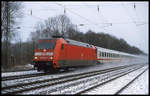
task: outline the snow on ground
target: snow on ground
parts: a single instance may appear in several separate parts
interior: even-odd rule
[[[86,92],[82,94],[88,94],[89,95],[89,94],[92,94],[92,95],[98,95],[98,94],[115,94],[121,88],[124,86],[129,82],[134,79],[139,74],[143,71],[143,69],[146,69],[146,67],[142,68],[136,71],[132,72],[124,76],[117,79],[113,81],[110,82],[103,85],[102,86],[97,87],[87,92]],[[148,94],[148,91],[149,89],[148,89],[148,83],[145,82],[144,81],[148,81],[148,78],[147,77],[144,77],[144,78],[141,77],[142,79],[140,79],[140,80],[142,80],[142,81],[140,81],[141,83],[140,85],[138,83],[137,84],[134,83],[132,86],[134,86],[134,89],[135,90],[133,94],[136,94],[137,91],[139,91],[139,92],[137,93],[138,94],[139,92],[141,92],[141,94]],[[143,89],[144,89],[142,92],[141,91],[139,91],[140,89],[138,88],[137,89],[135,88],[136,86],[140,86],[142,84],[143,86],[140,87],[143,87]],[[125,93],[128,94],[128,91],[124,91],[123,95]],[[131,93],[132,94],[131,92],[132,90],[129,89],[130,90],[129,93]],[[145,87],[143,87],[144,85],[147,85]],[[146,90],[144,91],[144,90]],[[138,79],[139,80],[139,79]]]
[[[109,68],[120,66],[128,65],[142,63],[148,62],[144,60],[145,61],[133,60],[135,61],[125,62],[118,62],[114,63],[116,62],[110,63],[98,64],[94,66],[92,66],[80,68],[75,69],[76,72],[85,72],[89,71],[98,70]],[[2,72],[1,77],[10,76],[16,75],[31,74],[36,73],[40,73],[42,72],[38,72],[35,70],[31,70],[33,71],[29,71],[15,72],[9,72],[3,73]],[[26,66],[30,67],[34,67],[30,64],[26,64]]]
[[[27,71],[15,72],[9,72],[3,73],[2,72],[1,77],[14,76],[23,75],[28,74],[32,74],[36,73],[34,74],[40,73],[42,72],[37,72],[37,70],[30,70],[32,71]]]
[[[7,82],[2,82],[2,85],[5,84],[3,85],[7,84],[5,85],[10,84],[8,85],[18,83],[18,84],[20,83],[29,82],[33,81],[46,79],[55,78],[71,74],[75,74],[79,73],[92,71],[96,70],[100,70],[114,67],[127,65],[136,64],[140,63],[143,64],[145,63],[145,60],[144,63],[142,62],[144,61],[133,61],[131,62],[126,62],[118,63],[120,62],[116,63],[110,63],[98,64],[94,66],[85,67],[81,68],[76,68],[72,71],[70,71],[66,73],[66,72],[64,73],[52,74],[44,76],[36,77],[28,78],[20,80],[15,80],[17,81],[12,80]],[[37,72],[37,70],[35,70],[31,71],[13,72],[2,73],[1,77],[16,75],[31,74],[36,73],[40,73],[42,72]]]
[[[4,81],[2,82],[2,86],[11,86],[12,85],[25,83],[38,81],[43,80],[50,79],[57,78],[70,75],[75,73],[72,72],[70,73],[62,73],[58,74],[60,73],[56,74],[58,73],[54,74],[50,74],[42,76],[34,77],[27,78],[14,80]]]
[[[129,86],[123,91],[119,94],[147,94],[148,96],[149,93],[149,89],[148,91],[149,87],[149,72],[148,74],[149,70],[147,70],[147,71],[143,73],[143,75],[138,78]]]
[[[66,94],[66,92],[69,92],[70,94],[74,94],[72,93],[76,91],[74,90],[78,90],[82,88],[82,89],[84,88],[82,87],[87,88],[83,86],[87,86],[85,85],[89,86],[91,83],[90,82],[96,82],[93,80],[98,80],[96,79],[95,79],[91,80],[93,79],[87,78],[89,82],[87,82],[83,83],[78,85],[77,82],[80,83],[78,82],[82,80],[77,80],[67,83],[69,82],[61,84],[48,87],[44,87],[44,88],[37,89],[33,91],[24,92],[23,94],[40,94],[44,95],[51,94]],[[75,86],[71,86],[66,88],[67,85],[70,84],[75,84],[75,81],[78,86],[74,85]],[[53,90],[55,92],[50,92]],[[92,76],[91,78],[93,78]],[[62,86],[64,87],[61,87]],[[65,90],[62,90],[63,89]]]
[[[6,86],[9,85],[13,85],[17,83],[18,84],[30,82],[35,82],[33,81],[48,79],[55,78],[63,76],[67,76],[68,75],[82,73],[96,70],[100,70],[114,67],[128,65],[138,63],[140,62],[133,62],[127,63],[123,62],[121,63],[110,63],[100,64],[93,66],[86,67],[74,69],[73,71],[70,71],[66,73],[67,72],[63,73],[65,72],[61,73],[51,74],[50,75],[35,77],[22,79],[16,80],[4,81],[3,80],[2,85]],[[17,75],[29,74],[44,73],[42,72],[37,72],[37,70],[31,70],[33,71],[28,71],[16,72],[12,72],[2,73],[1,76],[2,77]]]

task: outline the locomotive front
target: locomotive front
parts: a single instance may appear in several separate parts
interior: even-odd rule
[[[34,63],[34,67],[37,68],[38,71],[43,70],[45,71],[49,69],[47,68],[53,68],[53,64],[54,50],[56,43],[56,39],[41,39],[39,40],[38,40],[36,49],[34,51],[34,57],[33,61]]]

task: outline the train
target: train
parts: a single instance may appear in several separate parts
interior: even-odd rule
[[[108,49],[96,46],[90,44],[77,41],[66,38],[59,36],[53,36],[53,37],[49,39],[50,38],[41,39],[37,40],[37,45],[35,49],[34,50],[34,56],[33,60],[34,66],[37,70],[38,71],[42,71],[47,72],[52,71],[56,71],[60,69],[63,69],[68,70],[68,68],[80,67],[85,66],[89,66],[106,62],[118,62],[135,58],[138,56],[130,54],[113,50]]]

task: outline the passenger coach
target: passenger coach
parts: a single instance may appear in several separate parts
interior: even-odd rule
[[[114,50],[106,49],[107,48],[97,47],[96,45],[97,51],[97,59],[99,63],[110,62],[127,62],[132,60],[136,58],[138,57],[135,55],[129,54],[127,53]]]

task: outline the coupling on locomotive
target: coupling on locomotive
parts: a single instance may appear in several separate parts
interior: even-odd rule
[[[119,62],[124,59],[125,60],[129,59],[130,61],[132,58],[136,58],[137,56],[130,54],[113,50],[108,49],[99,47],[85,43],[61,37],[58,36],[57,38],[56,36],[50,39],[39,39],[37,42],[37,46],[34,50],[34,59],[33,57],[34,66],[38,71],[42,71],[41,70],[46,72],[49,71],[55,71],[59,69],[68,69],[68,68],[84,66],[94,65],[98,63],[109,62]]]

